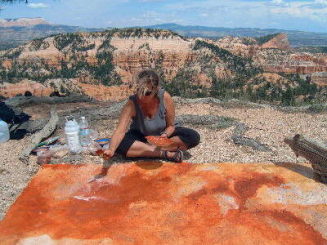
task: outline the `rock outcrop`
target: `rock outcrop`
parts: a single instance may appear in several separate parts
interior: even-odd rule
[[[311,81],[321,86],[327,86],[327,72],[314,72],[316,73],[312,73],[311,77]]]
[[[285,34],[282,33],[277,35],[268,41],[261,45],[261,48],[272,48],[276,49],[287,50],[291,48],[286,34]]]
[[[262,49],[264,50],[259,50],[253,58],[256,64],[262,67],[265,71],[270,72],[278,73],[280,72],[297,74],[309,74],[317,72],[327,72],[327,54],[321,54],[299,53],[294,53],[290,51],[286,51],[278,49]]]
[[[21,82],[13,84],[9,83],[6,83],[0,84],[0,96],[9,97],[13,97],[19,94],[24,95],[26,91],[27,92],[30,92],[32,95],[37,96],[48,96],[53,92],[53,88],[47,87],[40,83],[34,81],[28,80],[22,80]]]
[[[252,57],[255,53],[255,51],[259,49],[259,45],[257,45],[255,40],[252,38],[243,38],[237,37],[227,36],[216,41],[215,44],[221,48],[225,49],[233,53],[233,54],[245,57]]]
[[[65,95],[70,93],[74,93],[78,94],[83,92],[82,88],[79,85],[78,81],[75,80],[77,79],[49,79],[44,82],[44,86],[48,87],[46,88],[51,88],[53,91],[58,93],[61,95]]]
[[[87,84],[83,83],[79,83],[79,85],[82,91],[87,95],[99,101],[120,101],[126,98],[133,93],[130,87],[126,85],[118,86],[110,86],[110,87],[102,85]]]

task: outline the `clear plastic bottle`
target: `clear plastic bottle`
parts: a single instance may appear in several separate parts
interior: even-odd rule
[[[82,152],[81,151],[82,149],[80,144],[79,133],[80,129],[78,124],[75,119],[68,120],[66,117],[65,130],[65,132],[68,146],[71,152],[76,153]]]
[[[89,125],[85,117],[83,115],[80,120],[79,126],[80,128],[79,134],[80,136],[80,142],[82,147],[89,147],[87,146],[91,145],[92,141],[90,137],[90,130]]]
[[[8,124],[4,121],[0,119],[0,143],[3,143],[9,140],[10,137],[9,128]]]

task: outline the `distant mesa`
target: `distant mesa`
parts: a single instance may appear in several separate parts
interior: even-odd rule
[[[0,19],[0,27],[10,27],[19,26],[24,27],[33,26],[41,24],[49,24],[47,25],[51,24],[44,19],[39,17],[37,18],[26,18],[8,19]]]

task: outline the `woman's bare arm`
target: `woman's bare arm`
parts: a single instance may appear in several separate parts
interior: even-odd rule
[[[125,105],[122,110],[119,120],[118,125],[114,132],[112,137],[111,140],[109,148],[105,152],[105,154],[111,157],[112,157],[121,142],[125,135],[127,128],[129,125],[131,120],[135,113],[135,110],[133,102],[130,99]]]
[[[171,96],[168,92],[165,92],[164,95],[164,101],[166,109],[166,122],[167,126],[163,134],[164,137],[165,133],[167,137],[168,137],[173,134],[173,133],[175,129],[174,123],[175,125],[175,107],[174,102]]]

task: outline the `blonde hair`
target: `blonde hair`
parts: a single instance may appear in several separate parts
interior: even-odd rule
[[[139,95],[144,96],[145,94],[148,90],[148,84],[151,84],[153,88],[155,88],[157,93],[157,91],[159,87],[159,81],[160,81],[159,77],[155,71],[151,70],[143,70],[137,74],[134,84],[134,89],[135,93]]]

